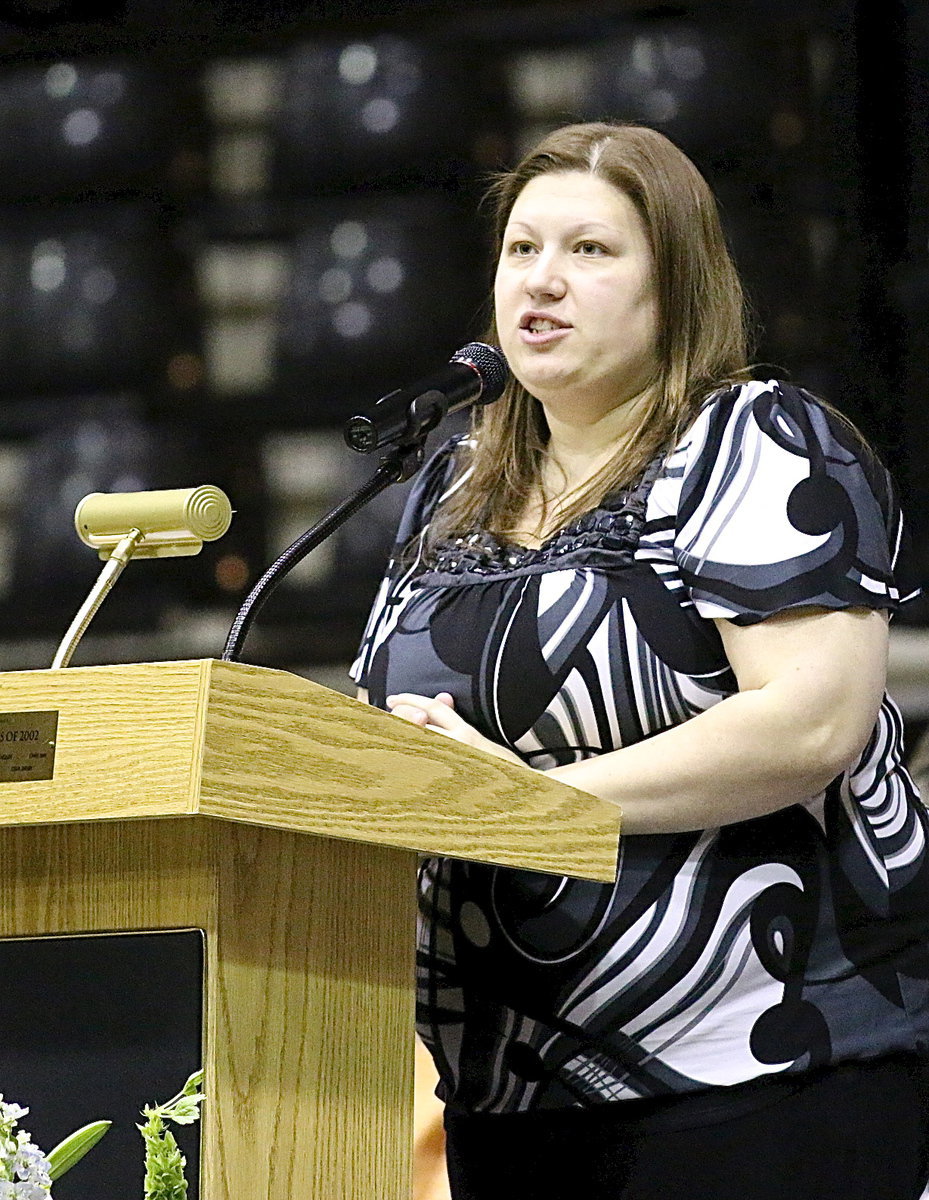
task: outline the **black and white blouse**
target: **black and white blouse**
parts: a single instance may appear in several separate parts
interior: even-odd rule
[[[622,837],[617,881],[607,885],[448,859],[429,859],[422,864],[418,966],[420,1032],[435,1056],[445,1100],[460,1110],[498,1112],[592,1106],[609,1101],[680,1094],[776,1075],[788,1077],[817,1065],[923,1047],[929,1028],[929,877],[926,812],[901,762],[901,718],[885,698],[865,752],[821,794],[766,816],[700,832]],[[535,550],[507,544],[481,532],[417,554],[431,513],[467,465],[468,441],[453,440],[426,465],[410,497],[393,558],[374,605],[353,676],[380,708],[389,693],[450,691],[463,718],[540,770],[630,745],[698,714],[737,690],[713,617],[748,624],[793,607],[894,609],[907,594],[900,551],[901,519],[887,474],[843,421],[800,389],[773,381],[748,383],[711,397],[681,443],[630,492],[616,495]]]

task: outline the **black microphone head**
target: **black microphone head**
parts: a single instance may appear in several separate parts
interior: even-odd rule
[[[493,346],[480,342],[472,342],[463,347],[454,354],[450,361],[464,363],[473,368],[481,379],[482,389],[475,403],[486,404],[495,401],[501,396],[509,375],[508,363],[501,351]]]

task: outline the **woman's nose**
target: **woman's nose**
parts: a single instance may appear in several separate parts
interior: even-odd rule
[[[564,274],[557,256],[553,254],[547,254],[543,252],[536,256],[530,269],[525,276],[525,284],[527,292],[531,295],[559,297],[564,293],[565,287]]]

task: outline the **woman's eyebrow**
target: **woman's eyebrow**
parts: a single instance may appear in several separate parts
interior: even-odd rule
[[[568,235],[575,235],[584,231],[597,229],[619,234],[620,230],[615,226],[608,223],[595,220],[584,220],[566,228],[563,232]],[[532,223],[523,221],[514,221],[506,227],[511,230],[517,230],[534,231],[536,227]]]

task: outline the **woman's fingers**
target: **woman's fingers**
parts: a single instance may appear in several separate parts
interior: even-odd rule
[[[392,714],[417,725],[425,726],[428,722],[428,715],[422,708],[408,704],[398,704],[391,707]]]
[[[419,725],[431,725],[446,732],[464,724],[454,711],[452,697],[447,693],[441,693],[434,698],[405,693],[387,697],[387,706],[393,714]]]
[[[386,697],[386,704],[391,713],[419,726],[447,735],[461,743],[481,749],[504,760],[525,766],[519,756],[512,751],[486,738],[454,711],[454,701],[451,693],[443,692],[432,698],[412,693],[403,693]]]

